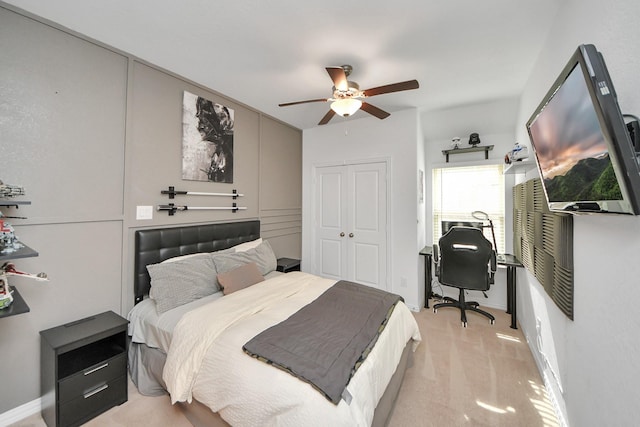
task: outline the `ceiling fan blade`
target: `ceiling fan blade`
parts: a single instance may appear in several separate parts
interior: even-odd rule
[[[387,112],[366,102],[362,102],[362,107],[361,105],[360,109],[380,119],[384,119],[389,116],[391,114]]]
[[[333,117],[336,114],[331,108],[327,113],[321,120],[318,124],[319,125],[324,125],[328,123]]]
[[[344,91],[348,90],[349,88],[347,80],[347,75],[342,67],[325,67],[330,76],[334,84],[335,88],[339,90]]]
[[[319,102],[326,102],[330,99],[324,98],[319,98],[321,99],[316,99],[300,101],[285,103],[277,104],[281,107],[294,105],[306,103]]]
[[[417,80],[412,80],[408,81],[402,82],[381,86],[369,89],[363,91],[365,97],[369,97],[377,95],[395,92],[408,90],[415,89],[419,88],[419,84]]]

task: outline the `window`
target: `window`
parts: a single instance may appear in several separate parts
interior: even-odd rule
[[[433,208],[433,239],[436,244],[442,233],[441,221],[464,221],[479,222],[471,214],[475,211],[485,212],[493,223],[498,253],[505,253],[505,200],[503,168],[502,164],[489,165],[457,167],[434,168],[432,180]],[[486,227],[483,231],[486,238],[493,242],[489,221],[483,221]]]

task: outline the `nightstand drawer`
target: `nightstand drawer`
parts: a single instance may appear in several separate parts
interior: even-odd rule
[[[83,396],[86,393],[105,383],[122,375],[126,370],[126,354],[123,353],[92,366],[69,377],[59,381],[59,402],[64,403],[79,396]]]
[[[127,377],[125,375],[88,391],[72,400],[60,405],[59,410],[59,425],[64,426],[78,425],[117,405],[124,403],[127,399]]]

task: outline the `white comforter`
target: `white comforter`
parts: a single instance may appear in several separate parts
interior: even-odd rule
[[[334,405],[308,384],[287,373],[243,353],[242,345],[263,330],[284,320],[328,289],[336,281],[298,272],[293,272],[270,279],[207,304],[184,315],[174,330],[163,374],[172,402],[198,400],[220,414],[230,424],[236,426],[303,425],[360,426],[370,425],[376,406],[397,366],[404,348],[409,339],[414,339],[414,351],[421,338],[415,319],[404,303],[398,304],[373,350],[351,380],[347,389],[353,400],[348,404],[343,398],[338,405]]]

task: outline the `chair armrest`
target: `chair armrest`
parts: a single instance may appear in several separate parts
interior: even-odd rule
[[[492,250],[491,252],[490,261],[490,265],[489,282],[490,284],[494,284],[494,278],[497,267],[496,254],[496,252]]]
[[[495,272],[497,268],[497,265],[496,252],[494,251],[491,252],[490,263],[490,268],[492,272]]]
[[[436,278],[440,278],[439,254],[439,248],[438,244],[433,244],[432,257],[433,257],[434,267],[433,271]]]

